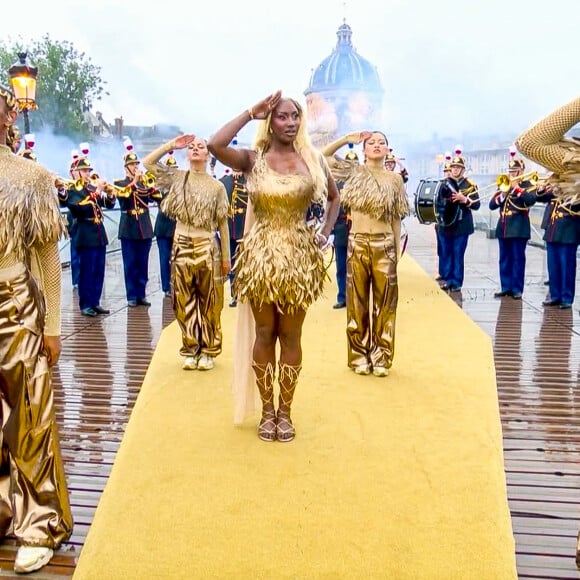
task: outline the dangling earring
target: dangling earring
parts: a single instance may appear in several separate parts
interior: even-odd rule
[[[272,134],[273,132],[272,128],[273,127],[269,126],[268,131],[269,134]]]

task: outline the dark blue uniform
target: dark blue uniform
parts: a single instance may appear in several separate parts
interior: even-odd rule
[[[574,300],[577,263],[577,249],[580,242],[580,204],[571,205],[563,204],[551,193],[538,193],[536,201],[548,204],[542,224],[545,231],[543,238],[546,243],[550,297],[543,305],[558,305],[562,308],[570,308]]]
[[[346,307],[346,288],[347,266],[347,251],[349,231],[349,224],[347,214],[341,204],[338,216],[333,229],[336,267],[336,277],[338,290],[337,295],[337,300],[335,307]],[[344,182],[337,182],[337,187],[341,190]]]
[[[161,194],[154,187],[140,188],[132,184],[132,179],[128,177],[113,182],[117,187],[126,188],[130,186],[130,193],[126,196],[118,196],[121,213],[118,236],[121,241],[126,294],[129,304],[145,302],[145,293],[148,280],[148,260],[153,238],[153,229],[149,209],[149,203],[161,200]]]
[[[171,288],[170,284],[171,278],[171,255],[173,240],[175,229],[175,221],[170,218],[159,209],[156,219],[153,233],[156,238],[158,247],[160,266],[160,274],[163,293],[169,293]],[[165,197],[166,193],[161,196]]]
[[[103,221],[103,214],[102,207],[111,208],[115,206],[115,198],[96,194],[89,184],[79,191],[74,187],[69,188],[66,193],[66,204],[75,221],[76,225],[71,243],[75,248],[79,257],[79,282],[78,286],[79,304],[81,311],[89,309],[100,309],[100,303],[104,282],[106,251],[108,240]]]
[[[499,245],[499,264],[501,291],[498,295],[510,295],[518,299],[523,293],[525,277],[526,247],[531,235],[529,208],[536,203],[536,189],[530,181],[524,180],[517,185],[513,185],[507,193],[497,191],[489,202],[489,208],[493,210],[500,209],[500,214],[496,228],[496,235]]]
[[[444,214],[447,216],[443,223],[439,223],[438,232],[440,247],[440,276],[446,283],[441,287],[454,291],[459,290],[462,286],[464,278],[464,257],[470,235],[474,233],[474,225],[472,211],[480,209],[480,202],[477,185],[463,176],[457,180],[449,176],[444,182],[441,189],[441,197],[445,202]],[[451,196],[453,192],[459,192],[468,197],[468,203],[451,202]]]
[[[228,222],[230,241],[230,252],[232,268],[229,275],[230,283],[230,288],[233,281],[234,274],[236,253],[239,242],[243,238],[248,199],[248,194],[246,188],[246,177],[242,174],[226,174],[219,180],[225,185],[229,203],[229,217]],[[231,306],[235,304],[235,300],[232,300]]]

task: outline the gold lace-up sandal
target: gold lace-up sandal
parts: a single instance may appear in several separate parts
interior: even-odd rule
[[[278,381],[280,386],[279,405],[277,416],[277,427],[276,436],[279,442],[287,442],[291,441],[295,438],[296,432],[290,417],[290,412],[296,386],[298,381],[298,377],[301,370],[301,365],[291,365],[284,363],[279,363],[279,374]]]
[[[274,383],[275,369],[273,364],[269,362],[264,364],[254,362],[252,364],[256,377],[256,382],[262,403],[262,416],[258,428],[258,436],[262,441],[271,442],[276,440],[276,414],[274,404]]]

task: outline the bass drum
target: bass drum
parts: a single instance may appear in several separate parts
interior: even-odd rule
[[[460,217],[461,209],[458,203],[453,203],[450,199],[455,190],[447,179],[426,179],[420,181],[419,185],[415,194],[415,213],[420,224],[429,224],[434,223],[442,227],[450,227],[454,225]]]
[[[437,215],[439,204],[439,196],[442,185],[442,181],[438,179],[422,179],[419,183],[415,195],[414,205],[415,213],[419,223],[424,224],[438,223]]]

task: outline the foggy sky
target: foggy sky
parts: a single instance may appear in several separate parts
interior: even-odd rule
[[[28,0],[25,17],[10,21],[10,38],[37,38],[48,32],[53,40],[69,40],[100,66],[110,96],[94,105],[109,122],[122,115],[127,125],[177,124],[183,131],[206,135],[277,88],[303,102],[312,69],[336,46],[336,31],[345,16],[353,31],[352,41],[358,53],[377,66],[385,91],[383,130],[405,141],[428,139],[434,134],[459,137],[464,134],[516,134],[558,106],[579,95],[580,80],[580,0],[385,0],[268,2],[253,0],[215,0],[210,2],[133,0],[100,0],[93,2],[77,0]]]

